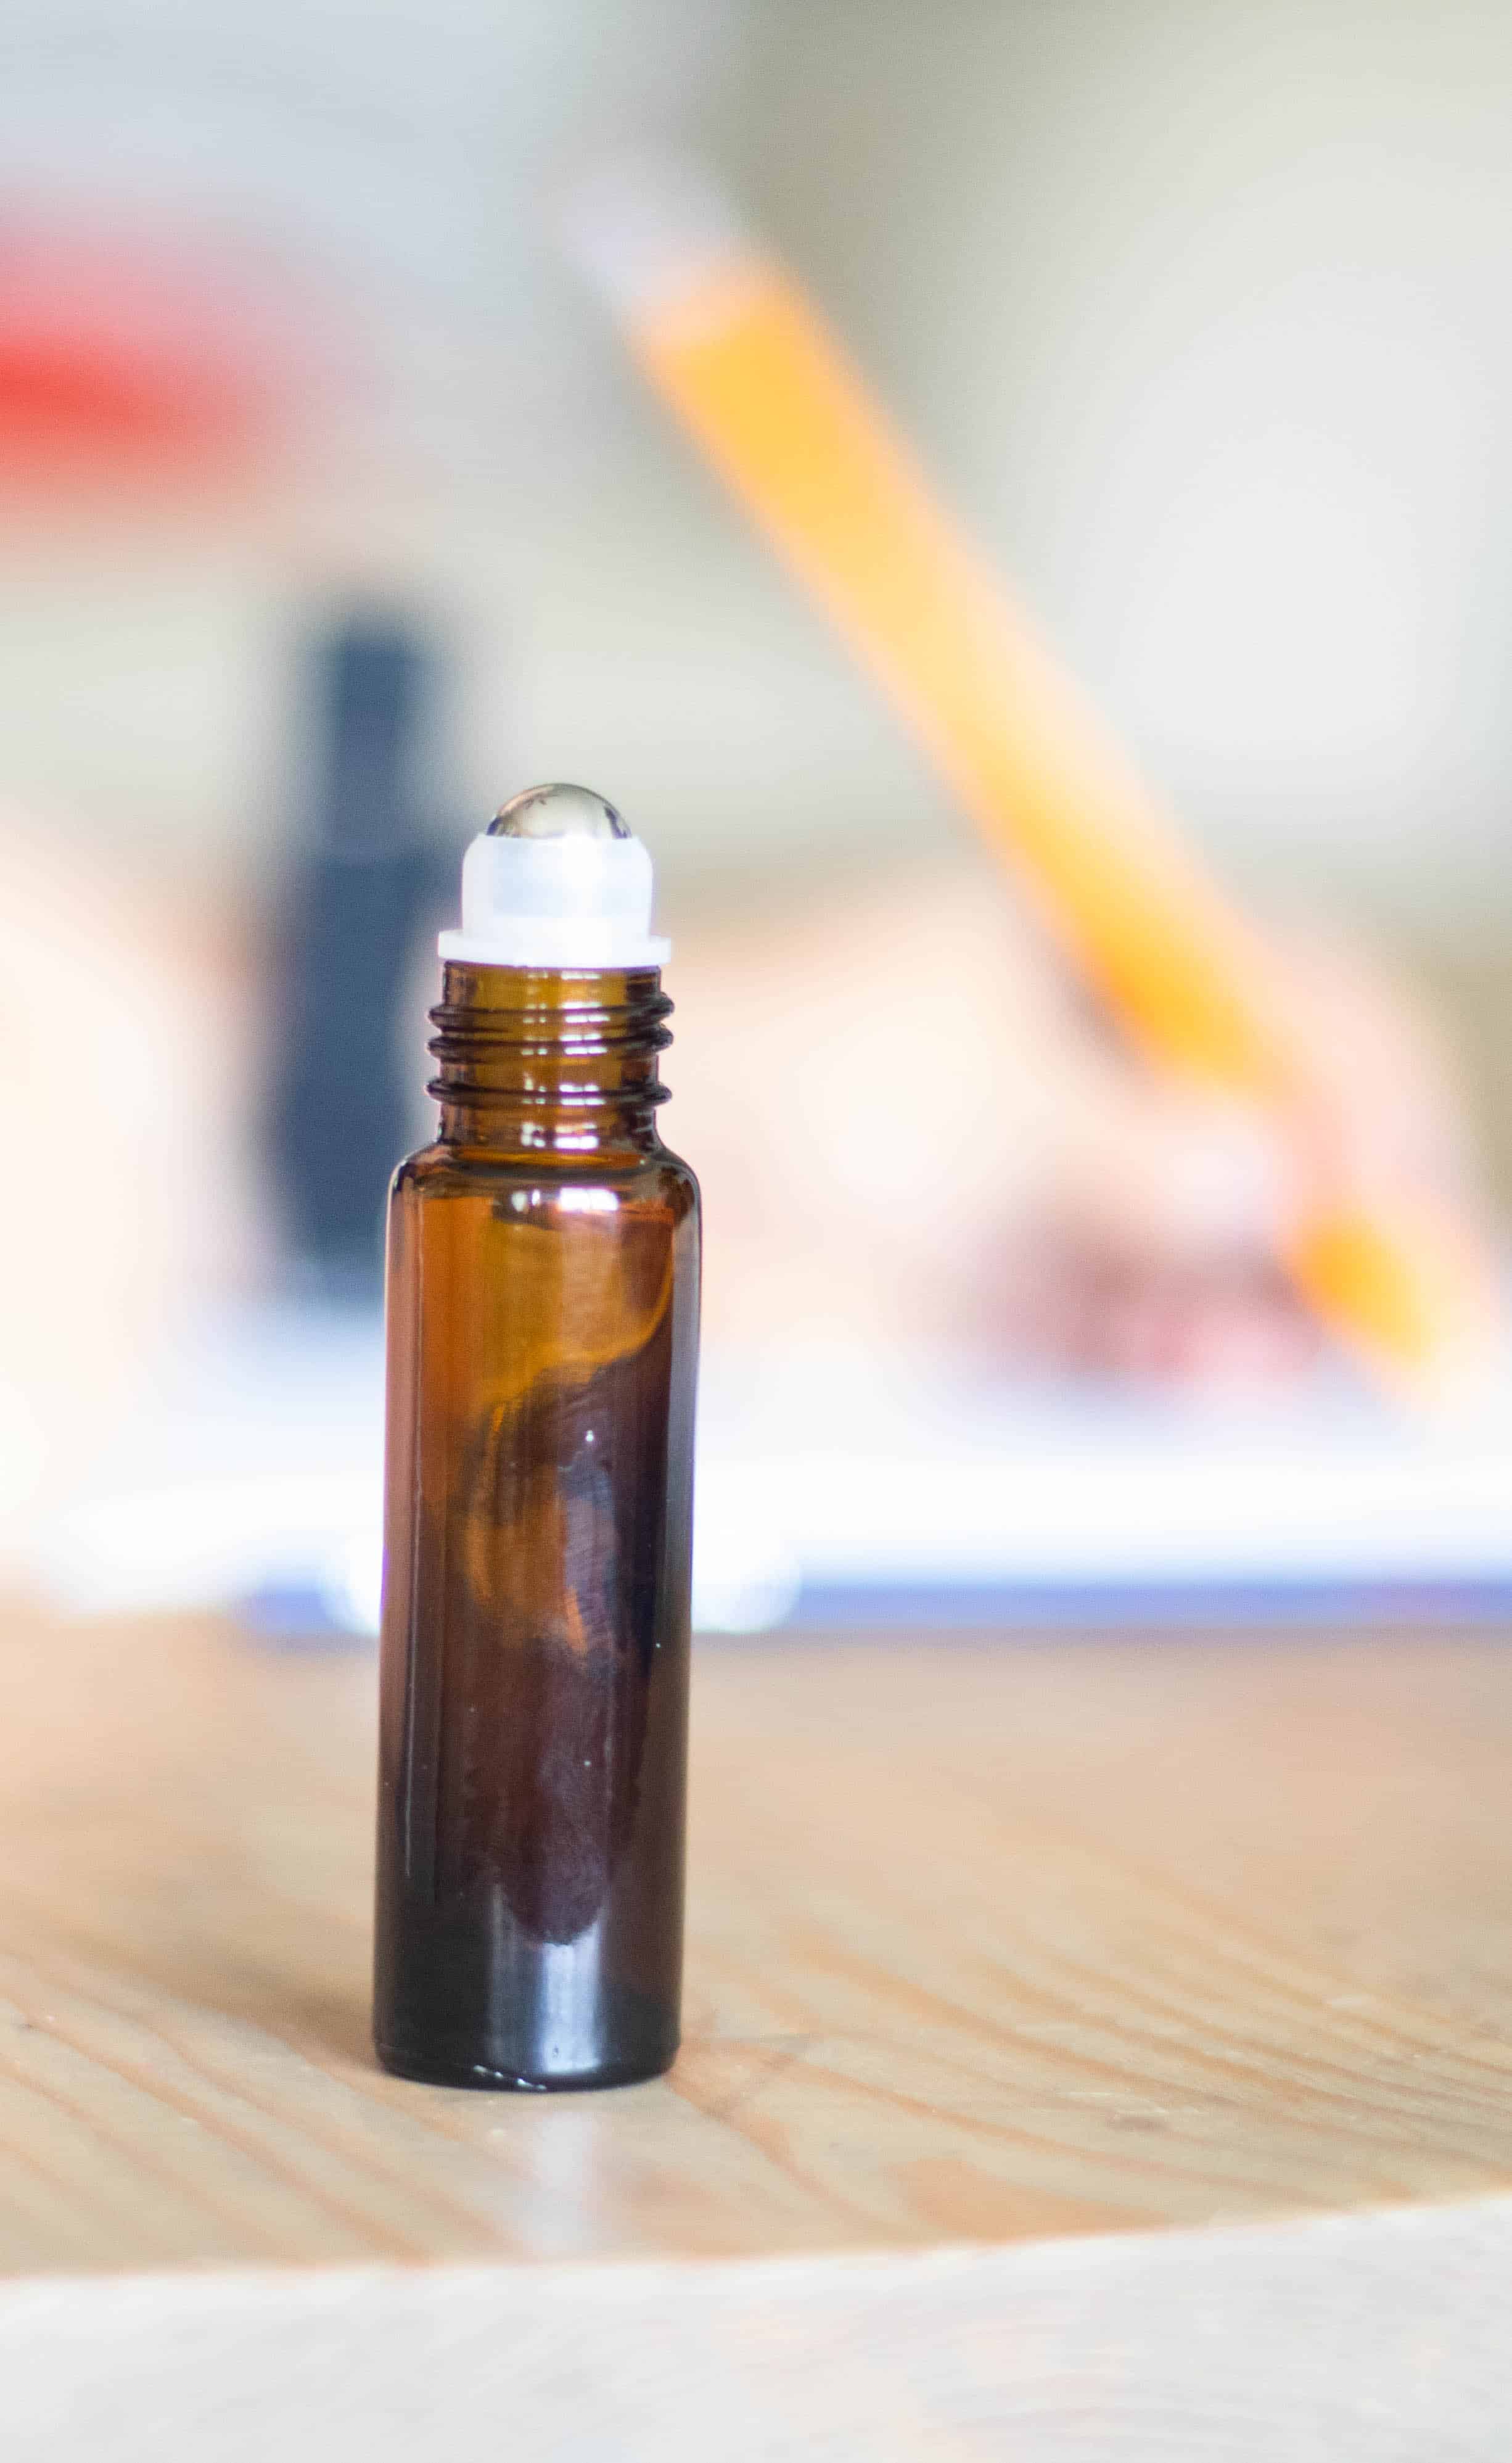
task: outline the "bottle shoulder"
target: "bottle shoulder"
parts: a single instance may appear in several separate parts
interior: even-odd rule
[[[397,1168],[391,1184],[391,1203],[410,1205],[463,1201],[529,1190],[548,1200],[564,1197],[571,1211],[572,1193],[607,1192],[623,1204],[670,1205],[677,1213],[698,1210],[700,1188],[690,1166],[662,1145],[621,1162],[590,1158],[561,1160],[548,1155],[508,1158],[473,1153],[438,1142],[407,1156]]]

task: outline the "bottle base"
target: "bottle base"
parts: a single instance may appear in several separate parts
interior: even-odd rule
[[[643,2060],[603,2065],[591,2070],[538,2076],[521,2075],[482,2062],[463,2063],[422,2056],[377,2041],[375,2048],[379,2064],[392,2075],[420,2083],[489,2092],[534,2094],[591,2092],[645,2082],[665,2074],[675,2060],[677,2047],[649,2064]]]

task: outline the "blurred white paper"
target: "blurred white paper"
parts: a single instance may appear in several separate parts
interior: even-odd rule
[[[1246,1412],[1054,1387],[971,1394],[920,1376],[884,1378],[856,1355],[766,1362],[759,1377],[716,1358],[707,1373],[698,1473],[694,1624],[703,1631],[747,1632],[813,1624],[1137,1619],[1142,1604],[1168,1617],[1185,1597],[1211,1615],[1285,1616],[1299,1600],[1320,1617],[1399,1591],[1414,1614],[1491,1612],[1512,1597],[1512,1397],[1472,1422],[1429,1428],[1393,1420],[1348,1393],[1318,1390]],[[27,1569],[56,1605],[80,1614],[240,1607],[276,1629],[362,1633],[376,1629],[381,1584],[382,1331],[371,1316],[285,1306],[209,1323],[160,1370],[118,1455],[33,1538]]]

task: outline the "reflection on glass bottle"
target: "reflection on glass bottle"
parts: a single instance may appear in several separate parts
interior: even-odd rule
[[[635,1824],[650,1678],[657,1646],[658,1576],[664,1556],[672,1323],[665,1247],[658,1227],[616,1214],[575,1223],[577,1242],[614,1244],[624,1282],[633,1292],[637,1254],[664,1261],[646,1336],[621,1357],[587,1373],[563,1365],[541,1371],[521,1395],[499,1404],[482,1420],[467,1456],[456,1538],[477,1610],[476,1630],[499,1638],[481,1649],[474,1676],[486,1766],[458,1774],[467,1810],[458,1850],[464,1864],[495,1876],[517,1921],[543,1940],[570,1941],[602,1904]],[[520,1222],[515,1239],[559,1238],[543,1209]]]

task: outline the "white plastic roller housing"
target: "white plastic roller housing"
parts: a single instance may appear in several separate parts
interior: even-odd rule
[[[485,965],[619,970],[661,966],[670,954],[670,943],[651,932],[654,883],[651,854],[605,799],[583,788],[558,783],[525,791],[504,806],[488,831],[472,840],[464,856],[461,927],[439,935],[442,959]]]

